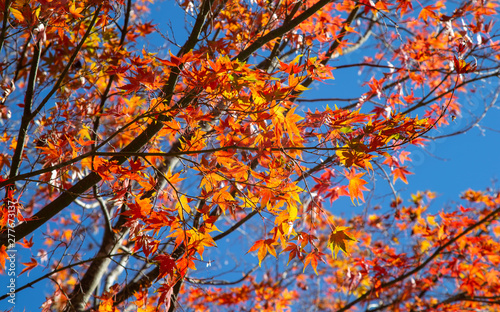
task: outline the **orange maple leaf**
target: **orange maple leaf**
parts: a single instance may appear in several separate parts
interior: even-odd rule
[[[0,271],[5,269],[5,264],[6,260],[9,256],[6,251],[7,249],[5,245],[4,245],[0,247]]]
[[[20,263],[26,266],[20,273],[19,276],[23,274],[23,273],[28,271],[28,277],[29,275],[29,271],[38,266],[38,264],[37,260],[32,257],[31,256],[31,261],[27,263]]]
[[[400,12],[401,18],[406,12],[410,11],[410,13],[413,9],[411,2],[411,0],[397,0],[398,5],[396,10],[400,10]]]
[[[364,186],[367,182],[360,178],[365,174],[363,173],[357,173],[353,167],[350,171],[345,171],[345,176],[348,180],[349,178],[349,183],[348,187],[350,196],[353,203],[355,198],[364,202],[364,197],[362,191],[365,190],[365,191],[370,190]]]
[[[290,261],[296,257],[298,257],[301,261],[302,259],[302,253],[300,247],[293,243],[288,243],[288,246],[281,252],[289,252],[289,257],[287,265],[291,262]]]
[[[82,12],[84,8],[82,7],[76,8],[75,3],[74,3],[70,6],[69,11],[69,12],[72,16],[72,17],[76,19],[84,17],[85,16],[80,13]]]
[[[418,17],[420,19],[424,19],[422,20],[426,21],[430,18],[435,19],[439,18],[438,17],[437,13],[435,12],[438,8],[437,7],[433,5],[430,5],[423,8]]]
[[[405,169],[408,167],[404,166],[403,167],[399,167],[395,169],[392,171],[393,175],[393,183],[395,183],[398,178],[404,182],[405,184],[409,184],[408,183],[406,176],[408,174],[413,174],[413,173]]]
[[[115,312],[119,310],[115,307],[114,308],[114,303],[112,297],[108,298],[106,298],[101,300],[98,310],[98,312]]]
[[[25,20],[25,18],[22,12],[21,11],[16,9],[12,7],[7,8],[9,9],[16,19],[20,22],[24,22]]]
[[[305,259],[304,264],[304,271],[308,264],[310,263],[314,270],[317,276],[318,274],[317,269],[318,261],[325,263],[325,261],[322,256],[325,255],[316,249],[315,250],[308,254]]]
[[[259,240],[255,242],[255,243],[250,249],[247,253],[249,253],[258,249],[258,253],[259,265],[260,266],[263,259],[264,259],[268,252],[272,254],[275,258],[277,256],[276,253],[275,249],[272,245],[277,245],[278,243],[272,239],[267,239],[265,240]]]
[[[34,244],[32,240],[33,240],[33,236],[32,236],[29,241],[24,237],[22,242],[19,242],[17,243],[25,248],[31,248]]]

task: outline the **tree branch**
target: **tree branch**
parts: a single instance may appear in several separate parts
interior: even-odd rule
[[[323,7],[328,4],[332,0],[320,0],[315,4],[308,9],[303,12],[298,16],[287,23],[271,31],[265,35],[259,38],[255,41],[248,47],[242,51],[235,57],[233,58],[238,60],[243,61],[247,60],[251,55],[268,42],[276,38],[280,37],[290,31],[298,25],[313,15]]]
[[[20,287],[15,289],[15,293],[17,293],[23,290],[28,288],[32,288],[35,284],[49,277],[54,274],[71,268],[77,266],[93,261],[97,258],[95,256],[94,258],[83,260],[78,262],[72,263],[66,266],[58,268],[32,281]],[[129,255],[126,253],[117,253],[119,254],[114,254],[106,256],[106,257],[110,257],[124,255]],[[0,301],[9,298],[9,294],[7,294],[0,297]]]
[[[33,216],[32,220],[20,224],[15,228],[16,234],[16,241],[18,241],[35,230],[61,211],[94,185],[101,181],[101,177],[93,171],[91,173],[71,187],[52,202],[48,204]],[[140,134],[121,151],[127,153],[133,153],[137,152],[153,138],[163,127],[163,122],[169,118],[161,114],[157,119],[153,122]],[[197,20],[191,34],[183,47],[178,54],[180,56],[186,51],[190,51],[197,43],[198,37],[206,17],[200,15]],[[177,67],[173,67],[167,83],[163,88],[163,92],[165,96],[165,102],[170,103],[177,80],[183,66],[182,64]],[[128,157],[118,156],[110,159],[119,165],[126,161]],[[8,246],[7,236],[4,234],[0,236],[0,245]],[[32,115],[36,114],[38,110],[42,108],[48,98],[54,93],[52,92],[47,95],[45,99],[39,106]],[[206,16],[213,0],[207,0],[208,3],[203,11]],[[69,63],[73,62],[77,55],[73,55]],[[96,19],[98,10],[96,10],[92,26]],[[179,103],[174,106],[180,109]],[[190,101],[185,101],[186,106]],[[83,39],[82,41],[79,46],[83,45]]]
[[[449,240],[448,242],[436,249],[432,255],[428,257],[425,261],[408,272],[388,282],[383,283],[376,289],[379,291],[382,289],[387,288],[399,282],[404,280],[409,277],[423,269],[423,268],[441,254],[441,252],[457,241],[464,236],[476,228],[487,222],[495,217],[500,212],[500,208],[497,208],[476,223],[471,225],[468,227],[458,235]],[[359,303],[368,297],[375,289],[371,288],[362,295],[356,299],[350,302],[336,312],[342,312],[347,310]]]
[[[31,110],[33,102],[34,96],[34,91],[37,75],[41,53],[41,43],[40,41],[34,44],[34,54],[32,59],[30,72],[28,80],[28,84],[25,96],[24,103],[24,109],[21,123],[17,139],[17,143],[15,151],[12,160],[11,168],[9,176],[11,178],[17,175],[18,173],[24,148],[26,143],[28,128],[31,121]]]
[[[64,79],[68,73],[71,68],[81,49],[90,35],[98,19],[103,3],[95,9],[94,15],[84,35],[75,49],[68,62],[58,79],[51,90],[48,93],[42,101],[32,113],[30,117],[30,121],[34,119],[45,105],[51,98],[54,94],[60,87]]]
[[[6,36],[6,32],[8,27],[7,25],[9,16],[10,16],[10,12],[9,7],[10,9],[11,2],[10,0],[6,0],[4,4],[4,8],[2,25],[2,29],[0,35],[0,52],[2,51]]]

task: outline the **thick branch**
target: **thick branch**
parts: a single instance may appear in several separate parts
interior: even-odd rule
[[[106,226],[97,259],[93,261],[78,284],[75,287],[66,306],[66,311],[82,311],[90,298],[91,295],[99,284],[111,261],[111,258],[104,258],[98,256],[105,256],[114,253],[121,244],[125,236],[127,231],[121,229],[119,234],[114,234],[111,224],[109,215],[106,207],[101,198],[97,197],[97,187],[93,184],[94,192],[103,212]],[[121,37],[118,44],[121,49],[126,37],[130,15],[131,5],[131,0],[128,0],[125,10],[124,24],[121,33]],[[99,109],[99,116],[103,109],[116,75],[112,75],[109,79],[107,86],[101,97],[101,103]],[[94,124],[94,130],[92,133],[92,140],[97,142],[97,134],[100,121],[100,117],[97,117]],[[96,143],[91,147],[96,148]]]
[[[10,13],[9,10],[11,2],[10,0],[6,0],[4,4],[4,8],[2,25],[2,29],[0,35],[0,52],[2,51],[5,40],[7,28],[8,28],[7,24]]]
[[[94,290],[98,285],[106,269],[111,261],[110,255],[115,253],[120,246],[124,236],[123,234],[120,238],[115,239],[115,234],[110,233],[104,237],[104,238],[99,251],[89,267],[86,271],[84,276],[76,286],[68,302],[64,311],[83,311]]]
[[[28,129],[31,119],[31,109],[33,102],[34,92],[41,53],[41,43],[35,43],[34,49],[34,53],[33,58],[31,64],[31,68],[28,80],[28,84],[25,96],[24,103],[24,108],[21,125],[18,133],[16,149],[12,158],[12,163],[9,177],[13,177],[18,174],[19,169],[23,152],[27,137],[27,133]]]
[[[97,286],[104,273],[105,268],[109,265],[109,259],[94,261],[91,266],[86,272],[80,283],[76,286],[71,298],[66,307],[66,311],[83,311],[84,308],[94,290]],[[207,0],[204,3],[200,13],[190,36],[179,53],[181,55],[190,50],[196,45],[199,35],[212,6],[213,0]],[[164,86],[163,91],[167,96],[167,102],[170,102],[182,66],[173,68],[167,84]],[[113,235],[105,235],[103,243],[99,253],[112,253],[118,245],[113,239]],[[168,161],[174,159],[171,157],[166,160],[165,166],[169,168],[177,162]],[[171,149],[173,151],[177,151],[179,147],[175,142]],[[152,137],[151,137],[143,142],[148,142]],[[162,127],[161,122],[158,127]],[[152,197],[152,194],[147,195]],[[102,103],[104,103],[104,97]]]
[[[16,234],[16,241],[18,241],[35,230],[65,208],[81,195],[93,186],[101,181],[101,177],[92,171],[90,174],[78,182],[72,187],[46,206],[33,216],[32,220],[22,223],[15,228]],[[127,153],[136,153],[154,137],[163,127],[163,121],[167,120],[166,116],[160,115],[157,120],[152,123],[135,139],[121,151]],[[197,42],[202,27],[205,20],[205,16],[199,16],[190,36],[179,53],[193,49]],[[170,103],[173,93],[182,65],[178,67],[173,67],[169,79],[163,90],[165,96],[165,102]],[[111,158],[118,166],[126,161],[127,157],[121,156]],[[8,246],[6,234],[0,236],[0,245]],[[32,115],[36,114],[37,110],[42,108],[44,103],[43,101]],[[210,10],[208,8],[204,10],[205,14]],[[97,9],[94,19],[97,19]],[[46,100],[51,96],[50,92]],[[71,62],[75,59],[72,56]]]
[[[271,31],[265,35],[259,38],[255,41],[248,47],[239,53],[234,59],[237,59],[241,61],[244,61],[250,57],[251,55],[268,42],[276,38],[280,37],[293,29],[301,23],[313,15],[323,7],[328,4],[332,0],[320,0],[315,4],[295,18],[281,26]]]

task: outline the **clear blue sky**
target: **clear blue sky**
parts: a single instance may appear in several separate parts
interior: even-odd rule
[[[410,194],[420,190],[430,190],[436,192],[438,196],[432,208],[436,211],[440,210],[444,204],[450,201],[458,200],[459,194],[469,188],[482,190],[493,185],[494,180],[500,178],[500,133],[489,129],[500,130],[500,111],[494,107],[480,124],[481,128],[476,126],[466,134],[439,140],[432,142],[424,149],[414,147],[410,148],[412,161],[409,169],[415,174],[408,176],[409,185],[397,180],[395,187],[400,191],[404,200],[408,199]],[[331,96],[335,92],[342,90],[344,96],[357,97],[368,89],[359,87],[365,78],[357,75],[357,70],[334,70],[335,80],[330,85],[312,86],[312,90],[303,96],[318,98]],[[177,41],[182,44],[185,38],[184,21],[184,11],[173,8],[173,1],[165,1],[154,5],[159,10],[152,10],[152,18],[162,32],[166,35],[171,35],[171,30],[164,21],[171,20]],[[38,311],[46,296],[52,293],[54,287],[42,281],[46,288],[35,285],[35,290],[25,290],[17,294],[18,308],[25,306],[27,311]],[[154,40],[146,44],[146,49],[165,55],[168,48],[175,50],[172,46],[164,47],[164,40],[157,35]],[[477,96],[472,98],[473,102],[462,101],[464,111],[469,111],[477,115],[481,114],[484,104]],[[464,120],[458,119],[448,127],[440,129],[442,134],[450,133],[464,128],[472,120],[468,118]],[[17,283],[18,287],[48,272],[39,268],[18,278]],[[352,212],[350,200],[342,200],[341,205],[336,204],[335,211],[349,217]],[[327,102],[318,104],[307,104],[313,111],[315,106],[320,107],[335,104],[341,106],[342,103]],[[18,254],[20,262],[29,262],[29,254],[25,251]],[[347,56],[347,60],[353,60],[360,57],[360,53],[367,52],[363,50]],[[0,301],[0,310],[8,307],[5,301]],[[377,185],[384,185],[383,177],[378,177]],[[220,248],[215,252],[224,255],[224,251]],[[437,135],[441,134],[435,131],[429,135]],[[34,250],[40,248],[42,244],[37,244]],[[232,265],[228,260],[227,269]],[[388,191],[382,186],[381,191]],[[2,281],[6,278],[2,275]]]

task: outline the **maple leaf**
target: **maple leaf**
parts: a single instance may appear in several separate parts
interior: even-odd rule
[[[114,305],[114,303],[112,297],[108,298],[104,298],[103,300],[102,298],[97,311],[100,312],[115,312],[119,311]]]
[[[433,19],[437,19],[438,17],[437,12],[436,14],[437,7],[433,5],[430,5],[423,8],[418,17],[420,19],[425,20],[423,21],[428,21],[429,18]]]
[[[115,307],[113,298],[115,295],[120,289],[119,285],[117,284],[116,284],[112,286],[100,296],[95,297],[101,300],[98,310],[98,312],[118,312],[119,310]]]
[[[454,58],[454,68],[458,74],[463,74],[476,71],[477,65],[478,64],[467,63],[465,60],[461,59],[457,59],[455,56]]]
[[[171,300],[170,299],[173,293],[173,289],[174,290],[172,286],[167,284],[162,284],[160,288],[157,291],[161,294],[159,300],[160,303],[165,303],[165,310],[168,312],[171,304]]]
[[[336,259],[337,255],[339,249],[347,255],[349,255],[346,248],[346,241],[352,241],[356,242],[358,241],[345,231],[348,227],[338,226],[332,232],[329,237],[328,242],[328,248],[330,248],[332,252],[332,256]]]
[[[158,275],[157,280],[158,280],[168,275],[173,276],[174,273],[176,268],[176,263],[174,258],[167,254],[156,255],[152,260],[157,262],[159,265],[160,274]]]
[[[353,168],[349,171],[345,171],[345,175],[348,180],[349,178],[349,183],[348,187],[350,196],[353,203],[355,198],[359,200],[360,198],[364,203],[364,197],[362,191],[370,190],[364,186],[367,182],[361,178],[364,174],[365,173],[360,173],[356,174],[356,172],[354,168]]]
[[[167,66],[173,67],[177,67],[181,64],[182,60],[175,56],[169,51],[170,57],[171,57],[170,61],[164,60],[157,58],[156,59],[160,61],[162,63]]]
[[[135,252],[141,249],[142,247],[142,252],[144,253],[146,257],[149,257],[149,255],[153,254],[157,251],[159,243],[157,240],[152,240],[150,236],[144,235],[140,235],[135,241],[135,246],[134,244],[133,252]]]
[[[411,5],[411,0],[397,0],[398,4],[397,6],[397,10],[400,10],[400,14],[401,18],[406,12],[413,10],[412,3]]]
[[[20,263],[26,266],[20,273],[19,276],[23,274],[24,272],[28,272],[28,277],[29,275],[29,271],[38,266],[38,264],[37,260],[32,257],[31,256],[31,261],[26,263]]]
[[[188,213],[188,215],[191,211],[191,209],[188,203],[187,199],[185,195],[181,195],[178,202],[177,202],[176,206],[177,212],[178,210],[180,220],[184,221],[184,212]]]
[[[0,173],[1,171],[4,166],[5,165],[10,168],[10,162],[8,156],[4,154],[0,154]]]
[[[375,5],[375,3],[371,0],[360,0],[359,3],[363,5],[364,5],[364,13],[366,14],[372,10],[372,11],[376,10]]]
[[[289,73],[290,75],[299,73],[300,72],[303,70],[304,65],[300,65],[300,66],[297,65],[299,61],[302,56],[302,54],[298,55],[297,55],[295,59],[288,64],[283,62],[278,59],[282,71]]]
[[[378,80],[374,78],[373,78],[370,80],[371,81],[364,84],[369,86],[371,90],[369,92],[368,91],[366,96],[369,98],[376,95],[379,99],[380,99],[383,94],[382,92],[383,88],[383,83],[384,83],[386,79],[384,78],[382,78]]]
[[[22,242],[19,242],[17,243],[25,248],[31,248],[33,245],[34,244],[32,240],[33,240],[33,236],[32,236],[29,241],[24,237]]]
[[[278,245],[278,243],[272,239],[267,239],[265,240],[259,240],[255,242],[253,246],[249,249],[248,253],[252,252],[258,249],[258,253],[259,265],[260,266],[263,259],[264,259],[268,252],[272,254],[275,258],[277,256],[276,253],[275,249],[272,245]]]
[[[211,236],[207,233],[206,233],[192,229],[193,230],[189,230],[188,236],[190,236],[189,243],[197,251],[200,256],[201,259],[203,259],[203,254],[205,246],[210,247],[216,246],[216,245]],[[216,228],[212,230],[217,230]]]
[[[140,196],[136,196],[135,199],[135,203],[129,203],[128,206],[129,209],[123,212],[122,214],[126,216],[129,216],[133,218],[142,218],[150,214],[153,206],[148,198],[143,198]]]
[[[22,12],[12,7],[9,7],[9,9],[16,19],[20,22],[24,22],[25,20],[25,19]]]
[[[72,212],[71,214],[71,218],[75,223],[79,223],[81,222],[80,219],[81,215],[76,214]],[[31,239],[30,240],[31,242]]]
[[[73,18],[81,18],[85,16],[81,14],[80,14],[83,10],[84,8],[82,7],[76,8],[75,4],[76,2],[76,1],[72,3],[69,9],[69,11]]]
[[[499,285],[500,277],[500,272],[494,269],[493,270],[489,270],[485,275],[485,279],[488,285],[494,287],[492,286],[497,286]]]
[[[288,246],[281,252],[289,252],[289,258],[287,264],[287,266],[290,262],[290,261],[296,257],[298,257],[301,261],[302,259],[302,253],[300,249],[296,244],[292,243],[288,243]]]
[[[5,269],[5,264],[6,260],[9,256],[7,252],[6,253],[7,247],[4,245],[3,244],[0,248],[0,261],[1,269]]]
[[[148,23],[140,23],[137,25],[136,32],[139,36],[145,36],[150,33],[151,33],[155,30],[157,25],[152,24],[151,22],[146,22]]]
[[[407,170],[406,171],[407,166],[402,166],[404,167],[400,167],[393,169],[392,174],[393,172],[393,183],[395,183],[397,179],[398,179],[402,180],[405,184],[409,184],[408,183],[406,176],[408,174],[413,174],[413,173]]]
[[[405,160],[410,161],[412,160],[408,157],[411,153],[407,151],[402,151],[399,156],[399,159],[402,165],[403,164]]]
[[[309,263],[313,268],[316,274],[317,275],[318,275],[317,268],[318,263],[321,262],[325,263],[325,260],[323,259],[324,253],[322,253],[316,249],[315,249],[305,257],[304,264],[304,266],[303,273]]]
[[[287,114],[285,118],[286,129],[290,139],[294,142],[299,142],[302,138],[299,128],[298,129],[297,124],[300,120],[304,119],[303,118],[295,114],[295,111],[296,107],[293,107]],[[297,138],[301,138],[298,141]]]

